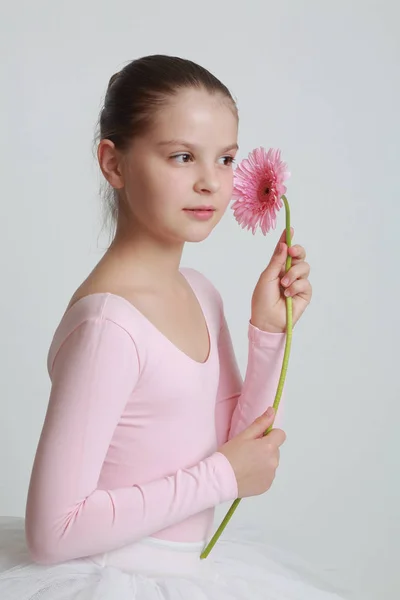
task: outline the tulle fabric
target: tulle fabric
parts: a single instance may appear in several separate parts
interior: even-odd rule
[[[200,560],[198,547],[187,545],[158,545],[143,541],[114,553],[70,561],[57,565],[43,566],[32,562],[25,544],[24,521],[18,518],[0,518],[0,600],[344,600],[345,596],[319,580],[305,565],[266,545],[260,540],[228,537],[221,538],[207,559]]]

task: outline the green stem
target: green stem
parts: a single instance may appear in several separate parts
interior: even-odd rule
[[[285,381],[291,347],[292,335],[292,297],[286,297],[286,340],[282,367],[279,381],[273,407],[275,410],[275,416],[278,409]],[[234,513],[242,498],[237,498],[232,504],[223,520],[212,538],[199,557],[204,560],[209,555]],[[286,243],[289,248],[291,245],[290,216],[290,208],[286,197],[284,194],[282,197],[285,206],[286,220]],[[285,266],[285,273],[291,268],[291,257],[288,253]],[[264,432],[264,436],[268,434],[273,428],[273,424],[271,424],[268,429]]]

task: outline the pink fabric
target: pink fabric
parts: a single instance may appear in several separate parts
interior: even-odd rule
[[[238,495],[237,481],[229,461],[217,450],[223,443],[243,430],[273,403],[283,360],[285,335],[261,331],[249,323],[249,354],[245,381],[241,378],[224,315],[221,297],[213,285],[196,270],[181,269],[198,299],[208,326],[211,349],[206,363],[196,362],[171,343],[149,320],[124,298],[108,293],[96,293],[82,298],[66,312],[56,330],[48,355],[48,369],[52,384],[48,408],[34,464],[27,502],[26,529],[28,546],[35,561],[48,564],[109,551],[149,536],[167,540],[185,542],[206,540],[213,528],[214,507],[220,503],[234,500]],[[280,427],[281,407],[274,424]]]

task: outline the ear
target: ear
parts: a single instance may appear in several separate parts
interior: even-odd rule
[[[97,150],[97,156],[100,168],[104,176],[113,188],[120,189],[124,187],[123,173],[121,167],[121,159],[120,154],[111,140],[106,139],[102,139],[99,143]]]

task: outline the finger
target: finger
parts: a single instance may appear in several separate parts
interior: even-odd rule
[[[284,277],[290,270],[291,269],[287,270],[286,264],[286,260],[282,267],[280,271],[280,276],[279,274],[280,279]],[[291,261],[291,268],[297,264],[299,264],[303,262],[303,260],[292,258]]]
[[[276,470],[279,466],[280,458],[280,452],[279,448],[274,446],[272,448],[270,444],[271,450],[274,452],[268,452],[269,465],[276,471]]]
[[[291,267],[303,261],[306,257],[306,252],[303,246],[295,245],[288,248],[288,253],[291,258]],[[283,277],[287,271],[286,270],[286,260],[282,267],[280,273],[280,277]]]
[[[283,242],[286,243],[286,228],[285,228],[282,233],[275,248],[275,252],[277,252],[279,248],[279,244]],[[292,227],[290,228],[291,234],[291,241],[292,241],[294,234],[294,228]]]
[[[290,255],[293,259],[297,259],[304,260],[306,257],[306,252],[304,248],[300,245],[297,244],[289,247],[288,251]]]
[[[267,411],[255,419],[243,432],[238,435],[246,439],[254,439],[255,437],[262,436],[271,424],[272,426],[275,416],[275,412],[272,407],[268,414]]]
[[[279,447],[285,442],[286,438],[286,433],[281,429],[277,428],[273,428],[265,437],[266,441],[270,444],[273,444]]]
[[[297,279],[292,285],[285,289],[284,294],[287,297],[291,297],[300,296],[304,297],[307,301],[311,296],[311,286],[310,282],[306,279]]]
[[[288,287],[298,279],[304,279],[308,277],[310,273],[310,266],[306,261],[301,261],[290,268],[283,278],[281,279],[281,283],[284,287]]]

